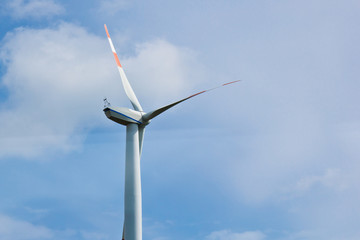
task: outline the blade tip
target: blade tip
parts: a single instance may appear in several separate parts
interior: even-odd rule
[[[106,23],[105,25],[104,23],[104,27],[108,38],[110,38],[109,32],[108,31]]]

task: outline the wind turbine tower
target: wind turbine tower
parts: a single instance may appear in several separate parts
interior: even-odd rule
[[[118,57],[108,31],[106,24],[104,24],[105,29],[111,49],[114,55],[117,66],[125,92],[131,103],[134,109],[130,109],[122,107],[117,107],[105,106],[104,111],[107,117],[113,121],[126,126],[126,149],[125,172],[124,214],[124,222],[122,240],[142,240],[142,210],[141,189],[140,160],[144,136],[145,131],[145,127],[149,124],[152,119],[165,111],[178,104],[193,97],[211,90],[240,81],[239,80],[223,84],[217,87],[199,92],[190,96],[160,108],[146,113],[143,110],[126,76]]]

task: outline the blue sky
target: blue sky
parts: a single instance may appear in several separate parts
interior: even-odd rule
[[[181,104],[153,120],[147,129],[142,158],[143,216],[143,238],[151,240],[183,239],[222,240],[354,240],[360,238],[359,144],[360,140],[359,81],[360,43],[360,3],[354,0],[280,1],[164,1],[94,0],[83,2],[46,0],[3,0],[0,9],[0,240],[98,240],[121,239],[123,219],[124,154],[125,128],[108,120],[102,112],[103,98],[107,97],[113,106],[131,107],[123,90],[103,26],[107,25],[125,71],[144,109],[149,111],[202,90],[241,78],[240,83],[199,96]]]

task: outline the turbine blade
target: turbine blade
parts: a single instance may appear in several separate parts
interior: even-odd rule
[[[213,88],[196,93],[190,96],[185,98],[178,101],[165,106],[150,112],[146,113],[143,117],[144,122],[150,120],[167,110],[174,106],[191,98],[206,92],[208,92],[224,86],[235,83],[240,81],[242,80],[237,80],[235,81],[229,82]]]
[[[145,126],[140,125],[139,128],[139,154],[141,159],[142,149],[144,138],[145,130]]]
[[[131,103],[135,110],[139,111],[143,111],[143,110],[131,86],[127,78],[120,62],[113,44],[108,31],[106,24],[104,24],[104,26],[108,39],[110,46],[114,55],[115,59],[120,75],[124,89]]]

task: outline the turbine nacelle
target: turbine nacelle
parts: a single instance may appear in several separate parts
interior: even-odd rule
[[[139,111],[134,110],[122,107],[112,107],[108,106],[102,111],[104,111],[106,116],[113,121],[123,125],[127,125],[131,123],[134,123],[140,125],[146,125],[151,121],[144,121],[143,118],[143,113]]]

